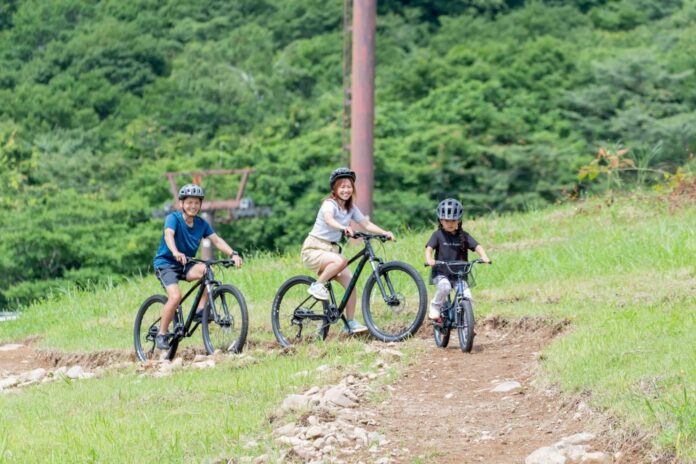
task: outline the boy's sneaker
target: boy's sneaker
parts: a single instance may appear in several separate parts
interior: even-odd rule
[[[171,348],[169,341],[170,334],[164,334],[158,333],[155,338],[155,344],[157,349],[163,350],[167,350]]]
[[[340,333],[347,334],[354,334],[364,332],[369,329],[355,320],[349,320]]]
[[[308,293],[318,300],[329,300],[329,295],[328,291],[325,286],[325,285],[318,282],[313,282],[308,289]]]

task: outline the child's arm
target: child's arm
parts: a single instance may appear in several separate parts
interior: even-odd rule
[[[172,253],[176,261],[184,265],[186,264],[187,258],[184,254],[178,251],[175,241],[175,230],[170,228],[165,228],[164,232],[164,236],[165,242],[167,246]]]
[[[435,261],[432,256],[433,248],[429,246],[426,246],[425,251],[425,261],[429,266],[433,266],[435,265]]]
[[[475,247],[474,251],[479,254],[482,260],[486,263],[490,263],[491,261],[488,257],[483,247],[480,244]]]
[[[231,258],[236,267],[240,268],[242,264],[242,260],[238,253],[236,253],[226,241],[216,234],[213,234],[208,237],[210,240],[218,249]]]

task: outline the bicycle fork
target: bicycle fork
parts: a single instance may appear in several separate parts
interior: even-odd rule
[[[373,270],[373,274],[376,280],[376,282],[384,300],[389,306],[396,306],[400,304],[392,283],[387,273],[380,273],[382,263],[381,260],[370,261]],[[382,282],[381,275],[384,277],[384,283]],[[385,290],[385,282],[387,287]],[[389,293],[386,292],[388,288]]]

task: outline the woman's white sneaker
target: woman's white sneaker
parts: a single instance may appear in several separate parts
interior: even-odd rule
[[[308,289],[308,293],[318,300],[329,300],[329,294],[324,284],[317,282],[313,282]]]

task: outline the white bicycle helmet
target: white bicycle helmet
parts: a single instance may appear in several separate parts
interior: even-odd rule
[[[443,220],[460,220],[463,215],[463,207],[461,203],[455,199],[449,198],[440,202],[437,208],[437,213],[438,219]]]
[[[193,184],[185,184],[179,191],[179,200],[183,200],[188,197],[192,197],[199,198],[203,200],[205,195],[203,189],[199,185]]]

